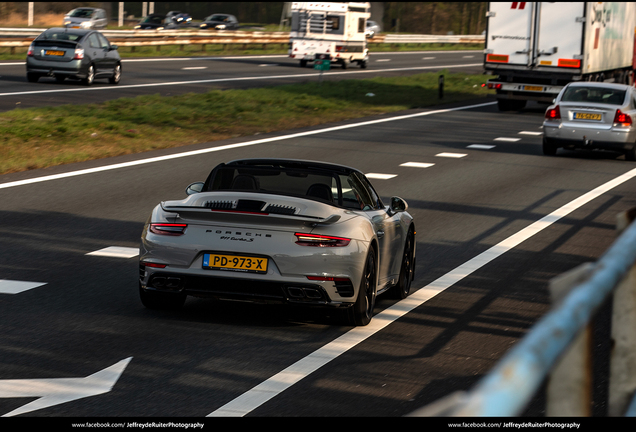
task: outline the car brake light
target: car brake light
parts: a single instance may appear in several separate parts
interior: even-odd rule
[[[494,89],[498,90],[502,88],[502,84],[500,83],[488,83],[487,85],[488,89]]]
[[[34,54],[34,48],[33,44],[31,44],[28,49],[27,56],[33,56]]]
[[[80,48],[76,49],[75,50],[73,59],[76,60],[80,60],[84,58],[84,49],[78,49]]]
[[[546,111],[545,115],[545,119],[548,120],[561,120],[560,111],[558,104],[555,108],[550,109]]]
[[[143,266],[154,268],[166,268],[167,266],[166,264],[150,263],[142,263]]]
[[[350,239],[346,238],[330,236],[309,234],[299,233],[294,234],[297,238],[296,244],[303,246],[328,247],[341,247],[346,246],[350,243]]]
[[[150,230],[152,233],[162,235],[179,236],[184,234],[188,224],[164,223],[154,223],[150,225]]]
[[[632,120],[630,115],[623,113],[622,113],[620,109],[617,109],[614,119],[613,123],[622,126],[631,126],[632,124]]]

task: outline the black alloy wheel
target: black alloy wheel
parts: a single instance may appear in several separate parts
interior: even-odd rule
[[[375,304],[377,284],[376,263],[375,251],[371,249],[367,257],[357,298],[355,304],[347,310],[347,316],[350,325],[360,326],[364,326],[368,325],[372,318]]]
[[[408,297],[410,291],[411,283],[414,277],[414,246],[414,238],[413,229],[411,228],[408,233],[405,245],[398,284],[392,288],[392,293],[395,298],[402,299]]]

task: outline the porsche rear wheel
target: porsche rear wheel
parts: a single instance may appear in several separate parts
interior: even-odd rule
[[[350,325],[361,326],[366,326],[372,319],[376,296],[377,279],[376,274],[376,259],[374,250],[370,250],[367,257],[357,298],[355,303],[351,308],[347,309],[347,317]]]
[[[398,284],[392,288],[392,293],[394,298],[403,299],[409,295],[411,283],[414,277],[414,263],[415,258],[413,253],[414,251],[414,238],[413,229],[411,228],[408,233],[405,245]]]
[[[139,286],[139,292],[141,301],[144,306],[149,309],[166,310],[175,310],[181,308],[185,302],[186,298],[186,295],[181,293],[168,293],[146,290]]]

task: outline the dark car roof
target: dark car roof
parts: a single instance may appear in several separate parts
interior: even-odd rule
[[[347,173],[356,172],[361,173],[360,170],[347,166],[323,162],[304,160],[289,159],[269,158],[256,158],[252,159],[244,159],[234,160],[218,166],[278,166],[287,168],[316,169]]]
[[[56,27],[45,30],[43,33],[39,34],[41,35],[48,32],[65,32],[73,34],[81,35],[83,36],[87,34],[96,31],[93,29],[69,29],[65,27]]]

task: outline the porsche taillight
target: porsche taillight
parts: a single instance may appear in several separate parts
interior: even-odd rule
[[[326,247],[341,247],[346,246],[350,243],[351,239],[347,238],[337,237],[333,236],[321,235],[298,233],[294,233],[297,239],[296,244],[303,246]]]
[[[184,234],[188,224],[166,223],[151,223],[149,229],[152,233],[160,235],[179,236]]]

